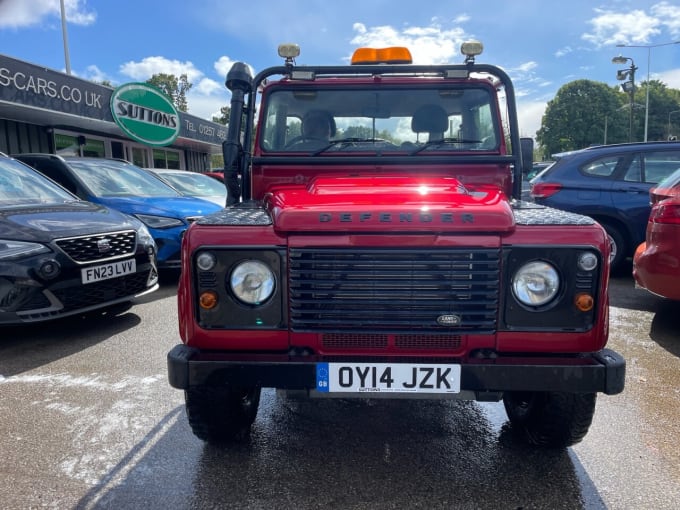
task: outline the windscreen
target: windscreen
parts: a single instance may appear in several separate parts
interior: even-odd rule
[[[491,87],[454,86],[422,88],[367,86],[353,86],[316,88],[311,86],[292,88],[274,88],[264,100],[263,125],[259,141],[262,152],[289,152],[336,153],[405,151],[414,154],[425,154],[438,151],[497,151],[500,143],[497,108]]]
[[[75,173],[85,184],[95,196],[102,197],[132,196],[151,197],[176,197],[180,195],[177,191],[157,178],[150,175],[140,168],[126,163],[102,159],[87,159],[69,158],[68,163]]]
[[[22,206],[57,204],[78,200],[77,198],[37,172],[18,162],[1,156],[0,161],[0,209]]]

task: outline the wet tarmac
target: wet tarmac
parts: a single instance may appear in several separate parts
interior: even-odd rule
[[[0,329],[0,506],[4,509],[46,508],[243,509],[401,509],[405,508],[516,509],[674,509],[680,507],[680,454],[676,445],[680,435],[680,303],[666,301],[634,288],[630,276],[613,278],[611,288],[610,346],[627,358],[626,390],[620,396],[599,396],[594,422],[583,443],[563,450],[535,450],[521,443],[510,433],[502,403],[396,400],[295,400],[265,389],[253,433],[245,443],[220,447],[208,446],[193,436],[187,424],[181,392],[168,387],[164,355],[177,341],[175,283],[166,281],[159,292],[144,299],[125,314],[114,317],[64,320],[47,325]]]

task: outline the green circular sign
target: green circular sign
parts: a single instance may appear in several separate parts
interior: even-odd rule
[[[118,126],[132,139],[145,144],[155,146],[166,146],[172,144],[179,134],[180,128],[179,114],[174,105],[160,90],[148,84],[142,83],[127,83],[115,89],[111,97],[110,106],[113,117]]]

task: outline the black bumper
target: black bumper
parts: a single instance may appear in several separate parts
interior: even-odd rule
[[[501,356],[492,360],[468,360],[461,365],[461,390],[480,392],[528,391],[551,391],[575,393],[602,393],[613,395],[623,391],[625,376],[625,361],[621,355],[608,349],[580,357],[514,356]],[[303,389],[314,390],[316,386],[316,360],[293,358],[288,356],[250,353],[246,355],[223,352],[201,351],[181,344],[174,347],[168,354],[168,371],[170,386],[179,389],[187,389],[193,386],[208,385],[260,386],[282,389]]]

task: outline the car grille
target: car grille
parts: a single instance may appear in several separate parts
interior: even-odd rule
[[[292,330],[300,332],[363,332],[430,334],[491,333],[495,331],[499,296],[499,269],[500,251],[495,249],[356,249],[295,248],[289,251],[290,297],[290,318]],[[457,324],[440,324],[441,319],[453,319]],[[344,341],[361,343],[363,339],[347,337]],[[407,337],[401,338],[410,347],[416,345]],[[338,338],[326,337],[326,343],[338,342]],[[380,337],[371,337],[371,341],[380,342]],[[432,343],[432,337],[421,337]],[[457,341],[450,338],[444,343]]]
[[[79,263],[84,263],[106,259],[111,259],[129,255],[134,253],[136,248],[136,232],[132,230],[130,231],[118,232],[60,239],[55,242],[70,258]]]

